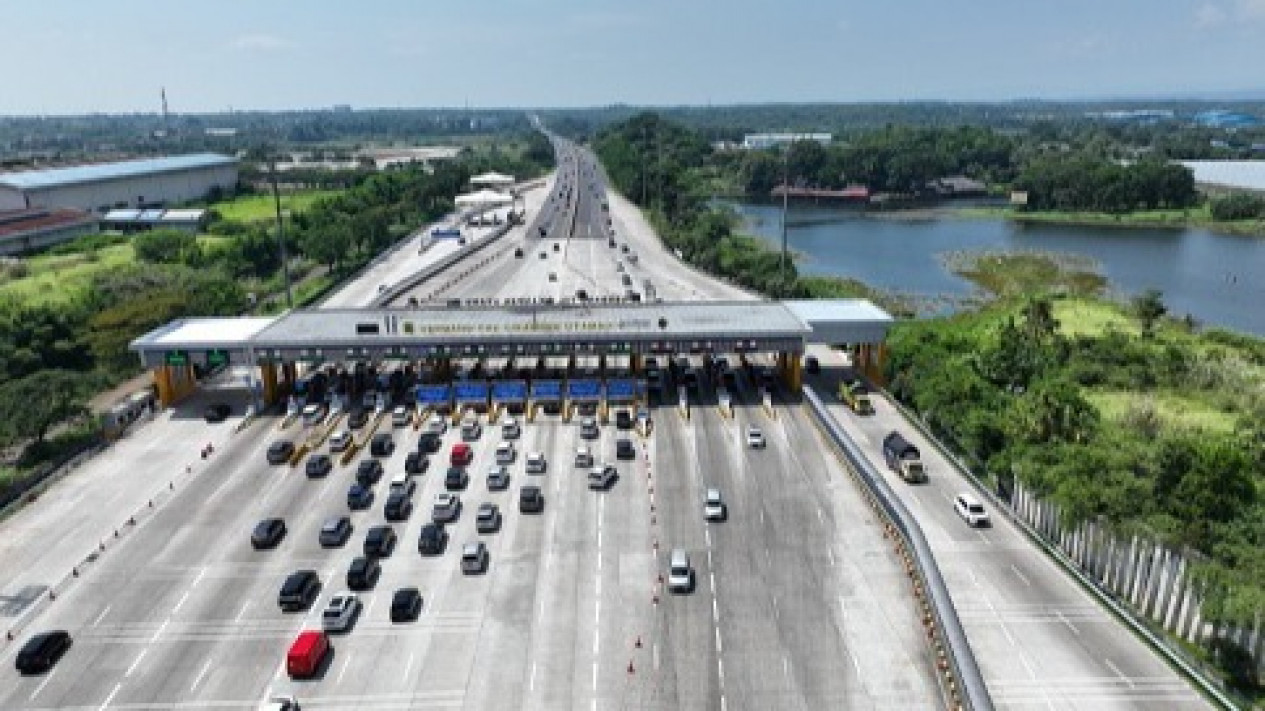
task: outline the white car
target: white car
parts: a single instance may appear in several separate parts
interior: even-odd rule
[[[580,436],[585,439],[595,439],[599,437],[600,433],[599,427],[595,418],[587,417],[582,420],[580,427]]]
[[[582,446],[577,448],[574,462],[574,466],[579,467],[589,467],[593,466],[594,459],[591,450],[587,447]]]
[[[958,514],[972,527],[986,527],[990,525],[989,516],[982,503],[971,494],[963,492],[956,495],[954,502],[954,507]]]
[[[275,695],[258,708],[261,711],[301,711],[300,705],[293,696],[285,695]]]
[[[618,473],[615,467],[609,464],[604,464],[603,466],[592,468],[588,476],[588,488],[592,490],[607,490],[611,487],[618,477]]]
[[[547,462],[543,453],[539,452],[532,452],[527,455],[526,462],[526,472],[529,474],[542,474],[546,473],[547,467]]]
[[[427,423],[426,430],[429,434],[442,435],[446,433],[448,427],[446,419],[441,415],[436,414],[431,416]]]
[[[398,406],[392,410],[392,425],[395,427],[405,427],[409,422],[410,414],[407,408],[403,406]]]
[[[706,490],[704,506],[705,519],[708,521],[721,521],[725,519],[727,515],[727,508],[723,500],[720,490],[716,488],[710,488]]]
[[[442,492],[435,495],[432,512],[432,518],[437,523],[450,523],[456,521],[460,513],[461,507],[461,500],[456,494],[448,492]]]
[[[310,404],[303,407],[301,413],[302,418],[305,424],[312,426],[319,424],[323,421],[326,413],[324,406],[317,404]]]
[[[758,427],[748,427],[746,435],[746,439],[747,445],[751,448],[763,449],[766,445],[766,441],[763,433]]]
[[[344,429],[339,431],[330,437],[330,452],[337,453],[345,451],[350,445],[352,441],[352,436],[350,432]]]
[[[496,447],[495,460],[497,464],[512,464],[516,458],[516,451],[513,445],[509,442],[502,442]]]
[[[502,439],[509,440],[517,439],[521,433],[520,427],[517,421],[513,418],[510,418],[502,423]]]
[[[357,595],[353,593],[341,593],[331,598],[322,615],[322,629],[328,632],[341,632],[349,630],[360,608],[360,602]]]

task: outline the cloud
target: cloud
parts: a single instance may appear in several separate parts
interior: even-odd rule
[[[1265,22],[1265,0],[1229,0],[1225,2],[1213,2],[1209,0],[1202,3],[1196,7],[1194,19],[1195,26],[1200,29],[1209,29],[1222,27],[1231,24],[1237,24]]]
[[[1239,16],[1245,19],[1258,20],[1265,20],[1265,0],[1238,0],[1236,9]]]
[[[1198,7],[1195,12],[1195,24],[1197,28],[1206,29],[1218,27],[1224,24],[1228,18],[1227,12],[1219,6],[1211,3],[1205,2]]]
[[[250,34],[240,36],[234,39],[231,44],[234,49],[259,52],[269,52],[285,50],[297,46],[292,41],[276,35],[266,34]]]

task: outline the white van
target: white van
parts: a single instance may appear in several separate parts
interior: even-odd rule
[[[510,418],[502,423],[501,430],[503,439],[509,440],[516,439],[520,436],[521,430],[517,420]]]
[[[577,448],[574,462],[574,466],[579,467],[589,467],[593,466],[594,459],[591,450],[587,447],[582,446]]]
[[[526,472],[529,474],[545,474],[547,467],[547,462],[543,453],[539,452],[532,452],[527,455],[526,462]]]
[[[687,593],[692,592],[694,585],[694,572],[690,564],[688,555],[684,549],[673,549],[670,554],[669,565],[668,587],[671,592],[678,593]]]
[[[409,424],[410,414],[407,408],[403,406],[398,406],[392,410],[392,425],[395,427],[403,427]]]
[[[512,464],[516,458],[516,451],[511,442],[503,442],[497,445],[495,455],[495,460],[497,464]]]
[[[464,441],[474,441],[480,439],[482,432],[482,427],[478,420],[472,418],[464,420],[461,426],[461,436]]]
[[[430,417],[427,423],[426,430],[429,433],[442,436],[447,430],[447,420],[441,415],[435,414]]]

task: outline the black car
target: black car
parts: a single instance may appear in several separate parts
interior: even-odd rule
[[[256,549],[265,549],[274,547],[279,543],[286,533],[286,526],[284,520],[280,518],[266,518],[258,522],[252,533],[251,540],[252,546]]]
[[[371,506],[374,498],[372,489],[367,485],[357,482],[349,487],[347,495],[347,504],[350,509],[355,510],[360,510],[365,509]]]
[[[389,557],[393,550],[397,539],[396,533],[391,526],[380,525],[371,527],[368,531],[363,546],[364,556],[381,557]]]
[[[310,455],[305,466],[305,472],[308,477],[312,478],[323,477],[329,474],[332,468],[332,461],[328,455],[320,453]]]
[[[410,474],[421,474],[427,472],[429,465],[429,460],[422,452],[410,452],[406,458],[404,467],[406,472]]]
[[[411,498],[402,492],[395,492],[390,494],[385,504],[384,511],[384,516],[387,521],[402,521],[407,519],[411,514],[413,507],[413,503]]]
[[[381,567],[376,558],[363,556],[354,558],[346,574],[346,581],[348,588],[354,591],[361,591],[371,589],[376,583],[381,571]]]
[[[272,443],[267,450],[267,460],[269,464],[280,464],[287,463],[295,450],[293,443],[287,440],[281,440]]]
[[[544,498],[540,487],[534,486],[525,486],[520,489],[519,506],[520,513],[539,513],[543,511],[544,505]]]
[[[70,634],[64,630],[54,630],[33,635],[23,646],[16,658],[15,666],[20,673],[25,675],[41,673],[49,670],[71,646],[72,642]]]
[[[587,291],[584,289],[578,289],[575,293],[575,298],[580,301],[587,301],[589,298]]]
[[[442,438],[438,435],[432,432],[423,432],[419,438],[417,452],[424,454],[428,454],[438,452],[442,447]]]
[[[419,590],[413,587],[407,587],[396,590],[393,596],[390,611],[390,618],[392,622],[404,622],[416,619],[420,613],[422,605],[422,597]]]
[[[615,416],[616,426],[618,429],[625,430],[631,429],[633,425],[633,421],[630,410],[621,409],[616,411]]]
[[[278,600],[280,608],[286,612],[302,610],[310,606],[320,592],[320,582],[318,574],[312,570],[299,570],[289,575],[284,582],[280,590]]]
[[[545,414],[553,416],[561,413],[561,401],[547,401],[543,403],[542,408]]]
[[[204,418],[207,423],[216,423],[224,421],[231,413],[231,406],[226,403],[218,402],[208,406],[204,413]]]
[[[371,486],[377,482],[381,477],[383,472],[383,467],[380,461],[373,459],[363,460],[358,464],[356,475],[357,482],[366,487]]]
[[[347,419],[347,427],[354,430],[362,428],[367,424],[369,417],[368,411],[362,409],[358,409],[350,412]]]
[[[523,249],[520,247],[515,249],[514,254],[514,258],[522,258],[524,255]]]
[[[628,460],[635,459],[636,454],[632,441],[628,439],[619,439],[616,443],[616,457],[620,460]]]
[[[319,535],[319,542],[322,547],[338,547],[343,545],[349,537],[353,529],[349,516],[344,515],[326,520],[322,525]]]
[[[419,553],[425,555],[438,555],[443,553],[448,539],[448,534],[442,524],[432,522],[423,526],[419,534],[418,547]]]
[[[392,436],[388,433],[380,433],[375,435],[371,440],[370,451],[371,456],[378,457],[385,457],[389,456],[393,453],[395,446]]]
[[[468,484],[468,474],[465,468],[459,467],[450,467],[446,473],[444,483],[446,490],[450,491],[466,489]]]

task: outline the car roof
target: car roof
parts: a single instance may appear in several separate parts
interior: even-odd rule
[[[721,491],[717,488],[708,488],[706,491],[707,498],[712,499],[717,499],[721,498]]]
[[[338,517],[332,517],[325,520],[322,525],[322,530],[332,530],[350,523],[350,518],[346,516],[340,516]]]
[[[476,554],[484,547],[482,542],[465,543],[462,550],[463,551],[463,555]]]

